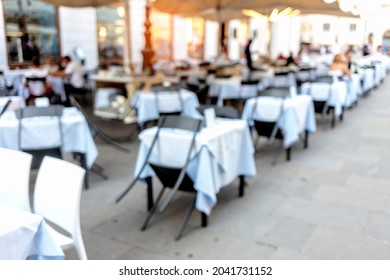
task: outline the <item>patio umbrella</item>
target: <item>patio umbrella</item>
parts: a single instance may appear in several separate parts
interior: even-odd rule
[[[42,0],[45,2],[60,6],[73,7],[96,7],[106,5],[113,3],[118,2],[118,0]]]
[[[244,9],[251,9],[266,15],[270,14],[274,8],[281,10],[283,10],[289,7],[300,10],[301,13],[307,14],[311,13],[316,14],[324,14],[342,16],[351,16],[351,14],[342,12],[337,3],[327,4],[321,0],[265,0],[261,1],[251,0],[171,0],[157,0],[153,3],[153,7],[160,11],[178,15],[191,16],[200,16],[211,20],[215,20],[221,23],[233,19],[243,17],[241,11]]]
[[[220,46],[222,50],[224,44],[225,24],[229,20],[241,18],[246,16],[241,12],[245,9],[252,10],[265,16],[269,16],[276,11],[282,11],[282,13],[288,9],[290,9],[290,13],[312,14],[324,14],[342,16],[353,16],[352,14],[342,12],[337,3],[328,4],[320,0],[240,0],[157,0],[153,3],[153,7],[160,11],[181,16],[199,16],[209,20],[217,21],[220,25]],[[289,14],[286,12],[285,16]]]

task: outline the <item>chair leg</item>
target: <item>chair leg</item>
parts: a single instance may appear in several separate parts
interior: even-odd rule
[[[291,147],[290,147],[286,149],[286,161],[290,161],[291,159]]]
[[[335,126],[336,119],[334,111],[334,109],[332,109],[331,112],[331,117],[332,115],[331,120],[331,128],[334,128]]]
[[[308,148],[309,140],[309,131],[307,130],[305,130],[304,135],[304,148],[306,149]]]
[[[145,178],[147,185],[147,210],[150,211],[154,205],[153,196],[153,190],[152,177],[148,177],[146,178]]]
[[[86,155],[82,153],[73,153],[74,157],[79,160],[80,164],[80,166],[86,170],[84,180],[84,187],[86,190],[89,189],[89,182],[88,169],[86,161]]]
[[[276,151],[272,164],[273,165],[275,165],[277,161],[277,157],[278,158],[281,151],[283,147],[283,142],[282,140],[279,146]]]
[[[165,188],[166,187],[163,187],[155,203],[151,208],[149,211],[148,215],[142,227],[141,226],[141,231],[145,231],[148,226],[150,222],[152,217],[156,211],[157,209],[157,207],[163,195]]]
[[[239,178],[239,197],[243,197],[244,195],[245,180],[243,175],[240,175]]]
[[[188,209],[183,221],[183,222],[175,238],[176,241],[180,239],[182,236],[187,225],[192,214],[194,209],[195,209],[196,201],[196,195],[194,199],[193,200],[193,201]]]

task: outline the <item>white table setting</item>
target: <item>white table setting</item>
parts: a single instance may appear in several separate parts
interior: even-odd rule
[[[251,127],[253,124],[253,120],[272,122],[277,122],[278,127],[282,130],[284,136],[283,143],[284,148],[288,148],[298,141],[301,133],[305,132],[312,133],[316,132],[316,126],[314,108],[311,97],[307,95],[299,95],[284,99],[270,96],[263,96],[250,99],[247,101],[242,114],[242,119],[248,122]]]
[[[187,173],[194,182],[194,187],[197,191],[196,208],[201,212],[209,215],[212,209],[217,203],[217,195],[222,187],[226,186],[240,176],[251,177],[256,175],[256,168],[254,158],[254,150],[252,141],[248,127],[246,122],[241,120],[227,120],[217,119],[215,124],[209,127],[204,128],[197,134],[195,142],[195,147],[188,166]],[[164,129],[160,131],[159,141],[152,152],[150,161],[155,162],[163,162],[168,163],[174,167],[182,166],[185,161],[185,154],[183,150],[188,148],[191,138],[191,133],[182,130],[174,129]],[[157,127],[153,127],[145,130],[139,135],[140,145],[134,175],[138,174],[144,162],[154,137],[157,131]],[[140,176],[141,179],[145,179],[155,174],[150,166],[146,166]]]
[[[64,108],[62,118],[61,116],[63,139],[63,152],[77,152],[85,155],[87,167],[91,167],[96,159],[98,154],[97,148],[95,144],[84,116],[73,106],[68,108]],[[59,140],[56,134],[58,123],[55,117],[35,117],[35,118],[22,119],[24,132],[22,138],[23,147],[32,149],[41,147],[42,144],[56,146]],[[14,111],[6,111],[0,119],[0,147],[18,150],[18,133],[19,121],[16,116]]]

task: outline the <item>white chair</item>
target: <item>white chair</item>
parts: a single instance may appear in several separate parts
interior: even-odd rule
[[[29,183],[30,171],[32,159],[32,155],[23,152],[2,148],[0,148],[0,176],[1,180],[0,189],[0,202],[31,212],[29,197]]]
[[[80,199],[85,173],[84,169],[72,163],[59,159],[45,156],[40,167],[35,185],[34,198],[34,212],[63,229],[70,235],[69,237],[51,228],[50,229],[54,238],[63,249],[75,247],[80,259],[86,260],[87,257],[82,237],[80,225]]]

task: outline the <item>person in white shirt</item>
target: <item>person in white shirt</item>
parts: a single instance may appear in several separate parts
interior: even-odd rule
[[[66,93],[69,96],[70,93],[78,92],[84,88],[85,80],[85,73],[86,73],[84,68],[80,63],[76,61],[72,61],[72,59],[68,56],[64,56],[66,57],[63,57],[62,61],[64,65],[64,70],[51,74],[54,76],[59,76],[63,78],[64,80],[64,85]],[[67,103],[69,103],[69,98],[66,99],[68,99]]]

